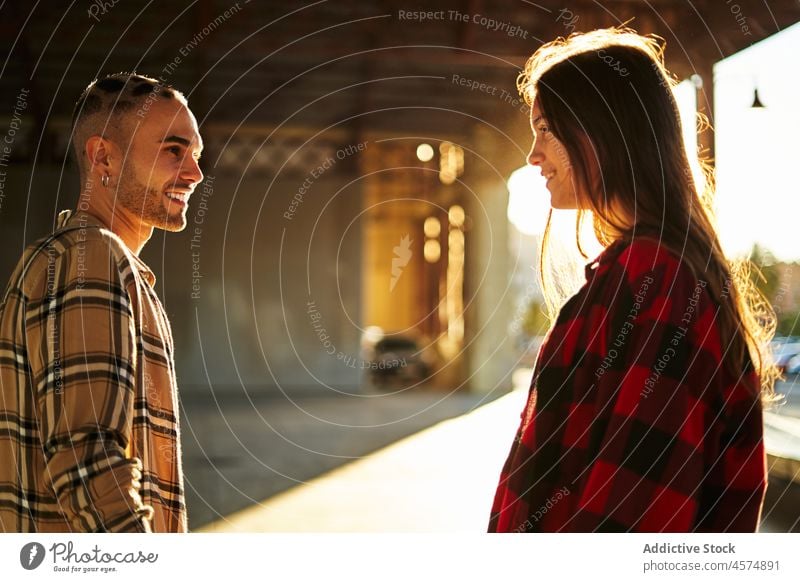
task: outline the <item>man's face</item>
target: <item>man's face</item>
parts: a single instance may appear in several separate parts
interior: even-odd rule
[[[123,162],[116,193],[116,202],[136,220],[143,225],[176,232],[184,229],[187,223],[186,214],[190,195],[204,177],[197,163],[203,147],[196,120],[190,110],[176,99],[159,98],[151,107],[143,119],[131,111],[131,129],[133,135],[127,152],[122,152]]]

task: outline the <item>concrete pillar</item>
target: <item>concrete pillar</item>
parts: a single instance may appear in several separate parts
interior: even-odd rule
[[[700,61],[696,68],[696,73],[702,78],[702,88],[698,89],[697,100],[697,104],[698,112],[703,113],[714,127],[714,113],[713,104],[714,96],[713,63],[709,61]],[[698,143],[701,147],[703,153],[713,164],[715,155],[714,138],[714,132],[708,128],[698,134]]]
[[[466,211],[471,220],[466,239],[466,305],[467,383],[473,392],[486,393],[509,388],[513,362],[513,343],[508,330],[513,300],[510,285],[511,274],[509,262],[509,223],[507,217],[508,192],[505,182],[511,168],[492,166],[469,155],[471,167],[465,168],[465,181],[474,193],[469,196]],[[480,127],[475,130],[473,142],[481,155],[494,163],[507,157],[502,152],[512,150],[513,146],[493,129]]]

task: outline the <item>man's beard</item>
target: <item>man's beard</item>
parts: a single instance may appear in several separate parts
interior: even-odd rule
[[[185,214],[179,210],[176,204],[172,214],[168,213],[168,208],[163,205],[162,200],[164,193],[153,188],[149,188],[138,180],[131,172],[127,172],[119,180],[116,193],[116,203],[135,216],[144,224],[167,231],[175,232],[182,231],[186,225]]]

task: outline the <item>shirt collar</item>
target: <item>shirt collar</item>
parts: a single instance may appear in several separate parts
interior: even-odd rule
[[[590,281],[595,275],[608,269],[608,265],[612,262],[629,241],[626,239],[618,239],[605,248],[595,259],[586,264],[584,271],[586,280]]]
[[[61,229],[67,226],[79,226],[83,227],[88,226],[97,227],[103,230],[118,239],[121,245],[125,248],[140,274],[144,277],[151,287],[155,286],[156,277],[150,268],[134,253],[124,244],[124,241],[115,234],[99,219],[93,215],[82,211],[76,212],[72,210],[64,210],[59,213],[56,224],[56,229]]]
[[[644,237],[649,237],[657,241],[661,241],[663,237],[663,233],[659,229],[641,224],[636,224],[633,229],[629,231],[622,237],[614,241],[607,247],[593,260],[585,265],[585,276],[587,281],[591,280],[597,273],[606,271],[610,263],[614,261],[621,251],[629,245],[635,236]]]

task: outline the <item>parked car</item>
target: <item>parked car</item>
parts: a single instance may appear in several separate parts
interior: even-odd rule
[[[783,373],[795,373],[789,371],[789,362],[796,358],[800,353],[800,341],[795,337],[788,337],[784,338],[777,338],[771,342],[771,348],[775,363]]]
[[[800,354],[794,356],[788,360],[786,366],[785,373],[790,374],[800,374]]]
[[[375,343],[368,366],[368,374],[373,384],[377,386],[402,385],[411,385],[422,382],[429,374],[430,367],[423,359],[421,350],[416,341],[406,336],[391,336],[382,338]]]

